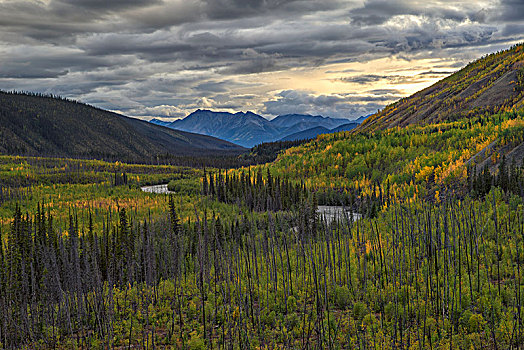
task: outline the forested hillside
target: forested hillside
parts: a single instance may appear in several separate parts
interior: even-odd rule
[[[207,136],[178,131],[95,108],[84,104],[53,97],[29,94],[0,92],[0,154],[21,155],[94,158],[125,161],[156,162],[158,158],[162,159],[177,156],[228,154],[238,154],[244,152],[243,148],[225,141]]]
[[[375,187],[387,188],[398,196],[406,196],[413,199],[429,197],[433,198],[438,190],[443,195],[447,195],[444,190],[464,192],[469,168],[471,173],[482,171],[486,166],[495,171],[498,163],[506,156],[506,164],[521,164],[523,153],[518,151],[524,139],[524,112],[510,112],[507,113],[443,123],[388,129],[372,133],[356,132],[349,132],[321,135],[315,140],[298,147],[288,149],[272,164],[265,165],[275,175],[292,178],[296,181],[304,181],[310,189],[327,189],[344,192],[350,189],[361,193],[372,194]]]
[[[316,139],[299,147],[289,149],[278,157],[275,163],[267,166],[276,175],[304,181],[309,188],[341,194],[351,189],[360,195],[368,196],[386,188],[397,196],[406,197],[415,200],[419,198],[433,199],[456,194],[465,195],[468,189],[467,182],[486,169],[495,174],[503,158],[506,166],[513,164],[521,165],[524,158],[524,103],[522,90],[523,80],[524,45],[520,44],[508,50],[487,56],[472,63],[453,75],[410,97],[403,99],[368,118],[352,132],[344,132],[320,136]],[[502,76],[515,78],[500,81]],[[485,100],[489,94],[492,98]]]

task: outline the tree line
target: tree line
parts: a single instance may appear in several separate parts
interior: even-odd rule
[[[474,166],[469,166],[468,170],[467,187],[469,192],[474,196],[482,197],[489,193],[493,187],[499,187],[507,193],[511,193],[524,198],[524,164],[518,166],[514,157],[509,165],[504,154],[501,159],[496,168],[492,170],[487,164],[483,166],[481,171],[477,171]]]
[[[245,205],[248,209],[261,212],[266,211],[275,211],[290,210],[299,206],[306,200],[313,206],[323,205],[334,206],[342,206],[352,211],[360,213],[368,217],[375,217],[385,204],[389,204],[391,200],[389,181],[382,185],[378,183],[372,183],[363,188],[359,186],[352,188],[336,188],[312,190],[307,188],[303,182],[292,183],[287,177],[273,176],[268,169],[264,176],[261,168],[255,168],[252,172],[250,168],[246,171],[230,172],[220,170],[216,172],[205,171],[202,180],[202,193],[224,203]]]

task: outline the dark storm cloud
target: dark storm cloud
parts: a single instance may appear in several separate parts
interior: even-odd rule
[[[476,57],[522,39],[524,4],[523,0],[510,0],[475,2],[395,0],[218,0],[0,0],[0,88],[29,90],[57,93],[135,115],[162,115],[178,117],[199,107],[258,109],[259,113],[276,114],[294,111],[356,117],[370,113],[402,95],[400,91],[386,88],[352,94],[327,94],[288,90],[278,93],[282,88],[257,81],[257,74],[279,74],[345,63],[365,62],[384,57],[414,61],[426,58],[447,60],[445,65],[422,68],[425,72],[411,76],[390,72],[359,72],[352,68],[325,68],[326,74],[341,74],[338,80],[361,85],[376,84],[387,86],[424,81],[440,77]]]
[[[260,11],[265,11],[275,9],[282,8],[291,3],[296,2],[296,0],[205,0],[207,15],[211,18],[222,19],[229,19],[238,17],[251,16],[260,13]]]
[[[284,66],[278,64],[276,60],[270,59],[259,59],[245,62],[241,62],[234,64],[230,67],[224,68],[221,72],[224,74],[230,74],[234,75],[241,74],[251,74],[276,71],[284,69]]]
[[[135,60],[128,57],[116,56],[117,57],[105,56],[85,56],[82,51],[65,48],[55,47],[33,47],[25,45],[19,46],[11,47],[0,53],[0,58],[3,62],[0,66],[0,77],[5,78],[30,78],[34,79],[49,78],[56,78],[77,72],[85,72],[86,76],[92,75],[101,70],[108,69],[112,69],[104,75],[107,77],[114,73],[118,73],[118,67],[126,67]],[[129,72],[127,79],[136,78],[136,74]]]
[[[246,49],[239,58],[240,61],[226,67],[220,71],[223,74],[229,74],[233,75],[242,74],[251,74],[277,71],[286,69],[284,62],[280,62],[280,55],[275,55],[261,54],[253,49]]]
[[[402,96],[402,91],[401,91],[397,89],[372,89],[374,90],[369,90],[365,92],[373,95],[388,96],[392,96],[393,98]]]
[[[371,83],[380,81],[387,78],[386,76],[382,76],[370,74],[368,75],[361,75],[357,76],[340,78],[339,80],[343,82],[361,84],[363,85]]]
[[[434,5],[431,1],[426,2],[403,0],[367,0],[362,7],[354,9],[350,12],[350,16],[353,23],[360,25],[379,25],[398,15],[407,15],[424,16],[461,22],[467,19],[477,21],[481,19],[478,9],[469,9],[464,7],[460,10],[456,9],[452,7],[453,3],[449,1],[449,7],[444,6],[440,3]]]
[[[310,0],[203,0],[206,16],[211,19],[227,20],[231,19],[258,16],[271,13],[273,17],[279,17],[287,15],[295,16],[303,13],[307,13],[337,9],[341,7],[341,1],[333,0],[326,0],[322,1]]]
[[[515,36],[522,35],[523,32],[524,34],[524,23],[520,24],[508,24],[504,26],[502,33],[506,36]]]
[[[142,7],[149,6],[153,4],[161,2],[160,0],[55,0],[51,3],[55,6],[60,5],[68,5],[79,8],[85,8],[100,11],[109,11],[127,9],[135,7]]]
[[[501,0],[498,9],[495,13],[496,18],[500,21],[505,22],[520,22],[524,21],[524,1],[520,0]]]
[[[428,72],[424,72],[412,76],[400,75],[377,75],[373,74],[361,75],[346,77],[339,78],[338,80],[347,83],[351,83],[363,85],[385,81],[390,85],[407,84],[417,83],[423,81],[429,77],[439,77],[445,75],[452,74],[448,72],[439,72],[429,71]]]
[[[0,39],[19,42],[28,41],[31,39],[41,40],[49,38],[63,37],[72,35],[83,32],[90,29],[86,25],[82,11],[69,13],[62,17],[60,11],[53,11],[44,2],[34,1],[36,2],[21,0],[19,1],[4,1],[0,2],[0,26],[2,29]],[[74,23],[78,24],[75,27]]]
[[[212,93],[225,92],[229,90],[227,86],[229,82],[225,81],[218,81],[220,82],[212,81],[207,81],[209,82],[201,83],[194,87],[195,90],[202,92]]]

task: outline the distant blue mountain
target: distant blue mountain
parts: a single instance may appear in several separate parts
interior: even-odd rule
[[[322,134],[329,133],[330,129],[320,126],[319,127],[315,127],[305,130],[288,135],[279,140],[282,141],[292,141],[301,140],[312,139],[317,137],[317,135]]]
[[[323,134],[338,132],[345,131],[349,131],[353,129],[360,124],[352,122],[353,123],[348,123],[344,124],[332,129],[328,129],[321,126],[312,128],[299,132],[288,135],[282,138],[281,141],[292,141],[308,139],[315,139],[318,135]]]
[[[330,133],[346,131],[350,131],[357,127],[361,123],[353,122],[349,122],[351,123],[344,124],[339,126],[335,128],[330,130]]]
[[[369,114],[369,115],[359,117],[358,119],[351,121],[352,122],[360,124],[365,120],[373,114]]]
[[[326,128],[331,129],[338,126],[349,122],[348,119],[323,117],[319,115],[316,116],[300,114],[288,114],[284,115],[280,115],[270,121],[272,124],[279,127],[289,127],[294,126],[300,124],[305,124],[309,125],[309,128],[313,127],[312,125],[318,126],[322,126]],[[300,131],[299,129],[294,131]]]
[[[185,119],[174,121],[167,126],[179,130],[208,135],[215,135],[215,137],[225,140],[247,147],[252,147],[263,142],[275,140],[275,135],[279,135],[279,129],[271,124],[268,120],[251,112],[239,112],[234,114],[225,112],[215,112],[207,110],[198,110],[188,115]]]
[[[154,118],[155,119],[151,119],[149,122],[153,124],[164,126],[167,126],[171,123],[167,121],[163,121],[159,119]]]
[[[286,138],[286,136],[302,132],[308,130],[315,129],[320,133],[334,129],[353,122],[347,119],[316,116],[301,114],[291,114],[281,115],[271,120],[269,120],[251,112],[240,112],[236,113],[220,112],[199,109],[187,116],[186,118],[172,122],[164,122],[158,119],[153,119],[149,122],[179,130],[212,136],[238,144],[245,147],[252,147],[260,143],[280,140]],[[310,132],[306,135],[313,135],[315,132]]]

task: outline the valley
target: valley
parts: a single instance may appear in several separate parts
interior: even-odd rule
[[[0,93],[0,344],[0,348],[55,349],[171,348],[176,349],[340,349],[438,349],[519,348],[523,342],[524,242],[524,98],[522,84],[523,43],[482,58],[429,87],[349,126],[347,120],[305,115],[282,115],[270,121],[250,112],[234,114],[201,110],[171,125],[154,125],[71,101],[19,93]],[[311,140],[285,139],[296,132],[311,135]]]

